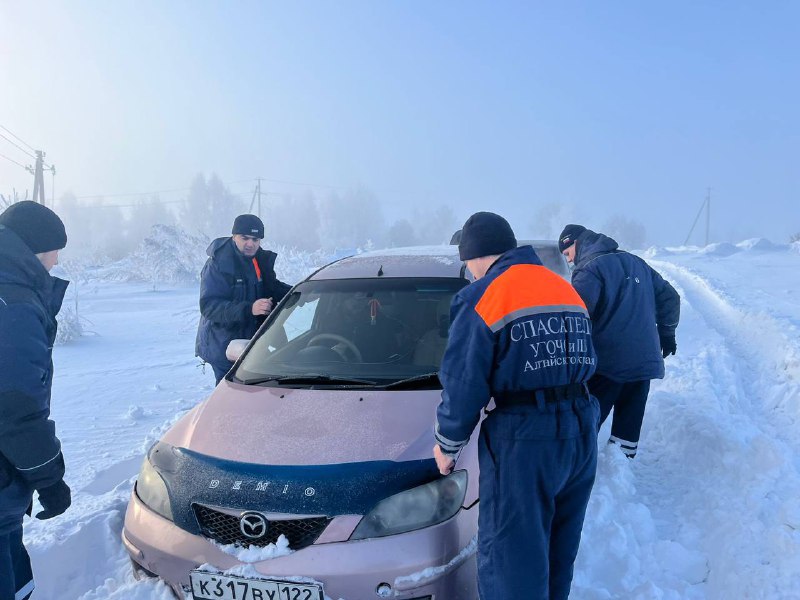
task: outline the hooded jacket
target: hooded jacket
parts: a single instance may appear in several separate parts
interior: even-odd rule
[[[207,249],[208,259],[201,273],[200,308],[201,314],[196,341],[196,355],[211,364],[223,369],[230,365],[225,353],[229,342],[234,339],[251,339],[265,318],[252,315],[252,303],[261,298],[272,298],[276,305],[292,287],[276,279],[274,268],[276,253],[259,248],[255,256],[263,278],[259,284],[251,258],[247,258],[239,251],[231,237],[215,239]]]
[[[630,382],[664,377],[665,371],[660,346],[660,337],[674,337],[680,314],[680,298],[676,290],[642,259],[619,249],[616,240],[587,229],[576,238],[575,266],[571,282],[586,304],[593,323],[593,339],[598,358],[597,373],[617,382]]]
[[[49,418],[53,369],[52,350],[57,330],[56,316],[61,307],[68,282],[51,276],[30,249],[12,230],[0,225],[0,536],[20,527],[34,490],[50,486],[63,478],[64,464],[60,442],[56,436],[54,422]]]
[[[544,266],[531,246],[523,246],[504,253],[489,269],[485,276],[459,291],[454,297],[451,307],[451,324],[448,343],[441,365],[439,376],[444,389],[437,413],[436,440],[445,452],[453,454],[466,444],[480,417],[481,411],[493,397],[499,406],[504,395],[587,382],[594,372],[596,360],[587,310],[581,298],[570,284]]]

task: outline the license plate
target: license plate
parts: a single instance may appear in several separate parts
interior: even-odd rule
[[[263,580],[223,575],[198,571],[191,571],[190,576],[193,600],[324,600],[322,585],[273,580]]]

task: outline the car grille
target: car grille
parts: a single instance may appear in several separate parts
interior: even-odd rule
[[[240,520],[237,516],[228,514],[203,506],[195,504],[193,507],[203,535],[225,545],[230,544],[263,547],[271,543],[276,543],[280,535],[285,535],[292,550],[299,550],[314,543],[332,519],[325,517],[315,517],[299,519],[279,520],[268,520],[268,530],[265,536],[259,539],[252,539],[243,535],[240,529]]]

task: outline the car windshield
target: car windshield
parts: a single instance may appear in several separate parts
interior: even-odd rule
[[[526,241],[524,240],[519,242],[520,245],[532,245],[537,255],[540,259],[544,266],[569,281],[571,278],[571,273],[569,265],[566,259],[560,252],[556,243],[532,241]]]
[[[371,278],[359,279],[308,281],[297,286],[244,357],[235,374],[237,379],[246,383],[305,385],[388,385],[437,372],[447,343],[450,320],[449,309],[453,295],[468,282],[459,278]]]

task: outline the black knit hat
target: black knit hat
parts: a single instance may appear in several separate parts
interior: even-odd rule
[[[232,230],[232,234],[236,234],[250,236],[260,239],[264,239],[264,224],[258,216],[250,214],[244,214],[236,217]]]
[[[558,240],[559,251],[562,252],[574,244],[578,236],[586,230],[584,226],[573,224],[568,224],[561,233]]]
[[[472,215],[463,226],[459,243],[459,253],[461,261],[482,257],[502,254],[517,247],[517,241],[510,225],[503,217],[491,212],[479,212]]]
[[[67,236],[63,222],[56,213],[42,204],[32,201],[23,201],[10,205],[0,216],[0,223],[18,235],[34,254],[63,249],[67,243]]]

